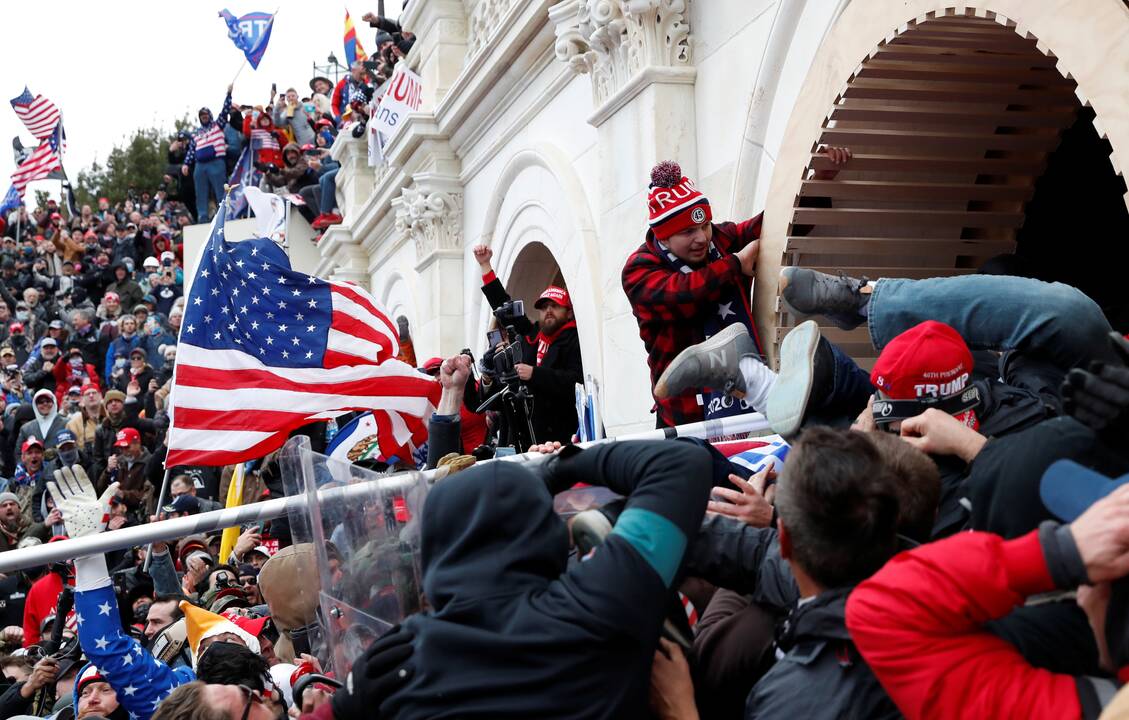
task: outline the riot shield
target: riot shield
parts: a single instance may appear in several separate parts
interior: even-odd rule
[[[424,606],[419,557],[419,520],[429,486],[422,472],[401,472],[393,475],[374,472],[357,465],[313,452],[306,437],[295,437],[280,450],[279,460],[287,495],[305,495],[307,506],[291,511],[289,517],[294,544],[309,543],[313,549],[320,581],[317,624],[300,629],[318,636],[302,638],[322,663],[342,678],[371,641]]]

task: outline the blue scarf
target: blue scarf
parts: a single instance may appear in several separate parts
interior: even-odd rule
[[[704,320],[703,328],[706,340],[728,326],[737,323],[743,323],[751,336],[756,337],[748,300],[739,283],[734,283],[724,289],[715,308],[699,316]],[[705,418],[710,419],[733,416],[754,412],[753,408],[743,399],[737,399],[727,394],[722,390],[711,390],[703,396]],[[657,247],[670,266],[685,274],[693,273],[695,269],[678,257],[663,243],[655,239]],[[707,264],[720,259],[722,255],[711,240],[708,252]]]

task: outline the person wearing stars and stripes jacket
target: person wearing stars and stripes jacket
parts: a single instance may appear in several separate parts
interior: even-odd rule
[[[226,165],[226,143],[224,132],[230,113],[232,102],[232,88],[229,84],[222,108],[218,116],[213,116],[208,107],[201,107],[198,113],[200,125],[192,134],[181,171],[186,178],[192,170],[197,207],[197,222],[202,223],[209,219],[208,206],[210,190],[218,206],[223,201],[224,195],[223,187],[227,178]]]
[[[647,353],[653,386],[676,355],[684,349],[707,339],[710,323],[718,325],[714,332],[732,323],[745,321],[756,340],[748,303],[751,292],[751,276],[761,230],[762,214],[740,223],[713,223],[708,200],[684,177],[676,163],[662,163],[652,174],[653,180],[664,166],[669,166],[672,183],[655,181],[649,193],[650,223],[644,243],[628,258],[622,272],[622,285],[632,307]],[[691,392],[656,400],[657,427],[672,426],[703,420],[704,410],[698,392]],[[697,228],[705,229],[701,257],[682,257],[672,237]]]
[[[196,679],[192,669],[185,667],[172,668],[153,656],[135,639],[123,631],[116,597],[110,580],[107,574],[103,583],[93,587],[80,587],[76,582],[75,609],[79,620],[78,627],[79,641],[86,655],[99,669],[117,695],[119,702],[129,713],[131,720],[147,720],[155,710],[157,704],[176,687]],[[103,556],[76,559],[76,572],[80,564],[98,563],[105,574],[105,562]]]
[[[119,704],[129,713],[130,720],[148,720],[158,705],[174,688],[196,679],[192,669],[181,667],[173,669],[153,656],[139,642],[124,631],[114,590],[109,575],[104,554],[74,559],[75,583],[74,605],[80,645],[89,661],[98,668],[103,678],[116,692]],[[56,472],[56,480],[48,483],[48,488],[63,513],[68,534],[73,538],[99,533],[105,528],[109,512],[109,500],[118,492],[118,483],[111,484],[100,497],[95,496],[90,480],[79,465]]]

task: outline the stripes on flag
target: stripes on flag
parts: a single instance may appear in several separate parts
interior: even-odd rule
[[[26,85],[23,93],[10,101],[16,114],[27,129],[33,136],[39,139],[43,139],[51,135],[61,118],[58,108],[49,100],[41,95],[32,96]]]
[[[182,323],[171,407],[173,420],[166,464],[224,465],[261,457],[283,445],[290,431],[314,421],[330,419],[352,411],[371,410],[383,450],[406,457],[409,443],[421,446],[427,435],[426,423],[438,403],[440,384],[394,358],[398,352],[397,329],[373,297],[357,286],[318,279],[293,270],[284,252],[270,239],[258,238],[232,243],[223,240],[224,211],[213,222],[211,238],[203,250]]]
[[[11,177],[12,183],[21,197],[25,193],[27,185],[31,182],[45,178],[54,171],[62,169],[60,153],[56,151],[48,141],[44,140],[28,158],[13,173]]]

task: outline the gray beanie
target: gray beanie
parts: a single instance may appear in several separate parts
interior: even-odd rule
[[[19,503],[19,498],[15,493],[9,492],[0,492],[0,504],[10,500]]]

